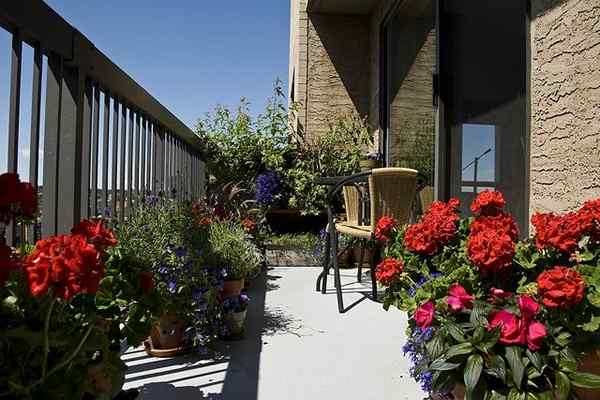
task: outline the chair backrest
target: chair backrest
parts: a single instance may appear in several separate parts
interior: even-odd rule
[[[419,193],[419,197],[421,205],[421,212],[424,213],[427,211],[434,200],[434,190],[433,186],[425,186]]]
[[[358,189],[354,186],[343,186],[343,192],[344,202],[347,222],[353,225],[359,225],[361,221],[360,222],[361,209],[360,194]]]
[[[413,202],[415,198],[418,171],[407,168],[379,168],[372,170],[369,179],[369,183],[371,215],[371,224],[373,231],[379,219],[384,216],[389,216],[395,219],[400,224],[405,224],[409,222]]]

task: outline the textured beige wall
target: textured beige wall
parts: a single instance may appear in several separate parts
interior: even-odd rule
[[[530,211],[547,210],[559,212],[575,208],[588,199],[600,197],[600,0],[573,0],[563,1],[533,0],[532,8],[535,15],[531,27],[531,117]]]
[[[362,116],[368,115],[369,65],[368,61],[369,47],[369,19],[365,16],[330,15],[320,14],[309,14],[307,80],[306,108],[308,117],[305,123],[305,131],[308,137],[316,137],[323,134],[328,129],[327,121],[337,113],[347,113],[356,112]]]

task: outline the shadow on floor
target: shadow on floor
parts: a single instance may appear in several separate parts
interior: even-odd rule
[[[127,372],[126,388],[137,387],[140,391],[140,400],[150,400],[176,399],[181,400],[211,399],[218,400],[257,400],[260,362],[264,336],[272,336],[279,332],[293,334],[302,327],[299,321],[286,314],[284,310],[277,308],[268,308],[264,305],[267,291],[277,290],[279,286],[272,283],[282,277],[266,271],[252,281],[248,294],[251,299],[246,320],[246,332],[240,340],[218,341],[210,358],[194,354],[168,359],[151,359],[143,351],[135,350],[124,355],[124,359],[129,365]]]

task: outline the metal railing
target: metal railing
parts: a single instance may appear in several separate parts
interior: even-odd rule
[[[20,0],[0,2],[0,26],[12,35],[8,129],[8,172],[18,171],[20,130],[21,74],[24,43],[33,48],[33,63],[29,174],[29,180],[39,191],[43,200],[41,208],[41,233],[27,232],[28,241],[55,234],[68,232],[75,223],[82,219],[101,214],[111,214],[122,222],[147,195],[166,195],[182,200],[200,197],[204,189],[205,167],[200,155],[200,140],[191,130],[102,53],[83,35],[63,19],[41,0]],[[40,138],[43,134],[43,177],[38,177]],[[7,240],[14,245],[18,236],[15,225],[7,230]],[[41,129],[41,104],[45,101],[43,133]],[[46,78],[45,99],[42,98],[42,74]]]

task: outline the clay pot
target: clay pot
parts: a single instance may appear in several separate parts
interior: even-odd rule
[[[454,388],[451,393],[453,396],[455,400],[462,400],[465,398],[466,392],[466,387],[462,384],[456,384]]]
[[[223,316],[223,321],[230,335],[237,335],[243,332],[247,311],[245,310],[241,312],[232,312],[228,313]]]
[[[157,321],[155,321],[152,327],[151,332],[152,346],[158,349],[168,349],[177,348],[182,346],[185,327],[183,322],[178,318],[169,314],[165,314]]]
[[[595,352],[587,354],[583,357],[577,371],[600,375],[600,350],[593,351]],[[573,390],[577,395],[580,400],[595,400],[600,399],[600,389],[585,389],[574,387],[573,386]]]
[[[237,280],[228,280],[224,281],[223,288],[221,292],[221,298],[223,299],[227,298],[236,297],[240,295],[241,291],[244,286],[244,279],[239,279]]]
[[[364,248],[364,252],[362,261],[363,265],[363,268],[370,268],[370,265],[372,252],[371,248],[367,246],[367,247]],[[361,246],[357,245],[353,249],[354,260],[358,266],[360,260]]]

